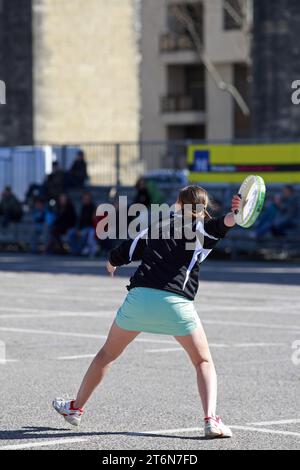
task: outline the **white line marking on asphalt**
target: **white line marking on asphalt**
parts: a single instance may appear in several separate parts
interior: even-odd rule
[[[299,309],[295,305],[295,303],[292,304],[284,302],[281,302],[279,308],[281,309],[276,311],[274,305],[258,305],[252,302],[251,297],[248,302],[252,305],[242,305],[237,306],[227,305],[219,305],[214,302],[213,305],[208,307],[203,305],[198,306],[197,310],[202,314],[207,312],[217,314],[220,312],[229,312],[235,314],[240,314],[243,312],[249,312],[253,314],[260,315],[262,311],[266,314],[270,313],[272,314],[284,316],[290,315],[295,316],[300,316]],[[239,298],[235,298],[235,301],[239,302]],[[211,298],[207,301],[211,304]],[[276,307],[278,308],[278,303]]]
[[[72,360],[88,358],[94,358],[96,354],[96,353],[94,354],[77,355],[73,356],[63,356],[57,357],[57,360]]]
[[[0,331],[11,333],[18,333],[35,334],[48,335],[65,336],[82,338],[105,339],[107,338],[107,335],[92,334],[84,333],[67,332],[47,330],[24,329],[20,328],[0,327]],[[168,340],[144,338],[135,338],[135,342],[151,343],[174,344],[175,340]]]
[[[145,434],[153,435],[154,434],[166,434],[185,433],[203,431],[203,428],[201,427],[194,427],[190,428],[186,428],[168,429],[152,431],[144,431],[146,432],[140,431],[140,433]]]
[[[170,352],[176,352],[181,351],[179,352],[184,352],[184,349],[181,347],[173,347],[175,348],[170,348],[150,349],[146,349],[145,352],[150,353],[158,353],[163,352],[161,353]],[[78,355],[70,356],[61,356],[57,357],[57,360],[72,360],[95,357],[96,352],[95,354]],[[209,346],[214,347],[229,347],[229,345],[217,344],[212,344]]]
[[[0,307],[0,311],[9,312],[13,313],[0,313],[0,319],[29,318],[43,319],[44,318],[74,317],[109,318],[116,312],[117,308],[113,308],[103,305],[96,311],[83,311],[85,312],[51,310],[14,307]],[[261,313],[256,306],[242,306],[238,307],[224,306],[221,307],[214,304],[213,309],[213,313],[216,314],[226,311],[233,313],[233,314],[243,312],[250,312],[257,315]],[[285,311],[274,311],[274,307],[263,307],[264,313],[272,313],[272,315],[296,316],[300,316],[300,312],[298,310],[292,311],[286,306],[281,305],[281,308],[285,309]],[[201,314],[201,318],[205,321],[203,314],[209,312],[211,318],[211,308],[201,307],[197,308]]]
[[[93,312],[86,312],[58,311],[44,310],[22,309],[12,308],[11,311],[21,311],[29,313],[16,313],[0,314],[0,319],[29,318],[34,318],[39,319],[48,318],[71,317],[69,318],[78,317],[91,317],[100,318],[111,317],[116,310],[105,310],[105,312],[101,312],[97,311]],[[8,308],[4,308],[6,309],[0,307],[0,309],[8,311],[11,310]]]
[[[105,318],[109,318],[113,316],[117,309],[102,305],[97,311],[86,311],[82,312],[74,311],[63,311],[57,310],[36,309],[16,307],[0,307],[0,311],[7,312],[13,312],[11,313],[0,313],[0,320],[5,319],[37,319],[39,320],[47,318]],[[243,306],[241,307],[221,306],[213,305],[213,313],[217,315],[224,311],[228,311],[234,314],[242,312],[250,312],[255,315],[260,314],[256,306]],[[290,311],[288,307],[280,305],[284,308],[285,312],[279,311],[274,311],[274,307],[263,307],[264,313],[271,313],[274,315],[281,315],[300,316],[300,311]],[[211,319],[211,307],[207,308],[202,306],[198,308],[201,315],[202,320],[204,324],[206,320],[203,314],[209,312],[210,314],[207,321],[215,321]]]
[[[276,430],[264,428],[258,428],[250,426],[241,426],[233,425],[229,427],[232,429],[241,430],[254,432],[272,434],[277,435],[275,434],[282,435],[291,436],[295,436],[300,438],[300,433],[288,431]]]
[[[17,444],[0,446],[0,450],[15,450],[29,448],[42,447],[60,445],[67,444],[88,442],[96,439],[102,436],[95,436],[76,438],[54,439],[50,441],[37,442],[33,442],[21,444]],[[157,435],[166,435],[179,433],[202,432],[204,428],[198,427],[192,428],[185,428],[169,429],[150,431],[124,432],[124,435],[130,436]],[[280,435],[291,436],[295,437],[300,438],[300,433],[288,431],[276,430],[271,429],[248,426],[230,425],[229,427],[232,429],[275,435]]]
[[[228,266],[230,267],[221,267],[220,271],[222,272],[249,273],[274,273],[285,274],[287,273],[300,274],[300,268],[294,267],[283,268],[279,267],[245,267],[232,267]],[[216,268],[214,267],[206,266],[204,270],[209,271],[215,272]]]
[[[281,342],[277,343],[273,342],[267,343],[268,342],[264,343],[263,342],[261,343],[236,343],[231,346],[238,348],[257,347],[290,347],[290,345]]]
[[[176,348],[171,348],[157,349],[153,349],[145,350],[145,352],[149,353],[153,353],[176,352],[180,351],[180,352],[184,351],[184,349],[180,347]]]
[[[286,363],[293,364],[290,358],[278,359],[278,357],[274,357],[274,359],[266,360],[253,360],[239,361],[235,361],[234,364],[237,365],[241,365],[258,364],[263,365],[261,364]]]
[[[225,344],[211,343],[208,345],[212,348],[244,348],[251,347],[249,348],[256,347],[289,347],[291,346],[284,343],[247,343]],[[180,347],[176,348],[164,348],[150,349],[146,349],[145,352],[150,353],[154,353],[175,352],[180,351],[184,352],[184,349]],[[265,361],[260,361],[263,362]]]
[[[0,450],[15,450],[31,448],[42,447],[60,445],[71,443],[85,442],[90,440],[92,439],[86,438],[68,438],[64,439],[53,439],[52,441],[34,442],[19,444],[0,446]]]
[[[211,343],[209,346],[213,348],[230,348],[235,347],[235,348],[258,347],[272,347],[283,346],[290,347],[284,343],[254,343],[232,344],[223,344]],[[145,353],[157,353],[180,352],[185,352],[182,347],[176,347],[172,348],[167,348],[145,349]],[[95,354],[74,355],[72,356],[61,356],[57,357],[57,360],[74,360],[78,359],[91,358],[95,357],[96,352]],[[269,361],[274,363],[275,360]],[[261,360],[258,362],[266,362]],[[247,363],[249,362],[251,361],[247,361]]]
[[[249,284],[247,284],[247,293],[245,293],[245,286],[236,283],[233,285],[242,287],[244,288],[239,290],[243,293],[239,294],[237,289],[233,295],[227,291],[225,295],[221,290],[219,294],[214,291],[214,300],[224,301],[227,302],[232,299],[238,299],[244,301],[255,299],[256,302],[260,302],[264,305],[266,303],[273,301],[277,301],[290,304],[293,299],[296,301],[298,298],[298,286],[284,286],[288,288],[283,291],[283,295],[278,295],[274,294],[274,290],[270,289],[266,294],[266,290],[269,286],[265,284],[263,290],[266,295],[260,295],[260,291],[257,289],[262,286],[258,284],[252,284],[252,290],[249,289]],[[211,295],[206,294],[204,290],[201,294],[201,301],[205,302],[212,299]],[[208,284],[212,285],[213,283],[205,282],[202,284]],[[291,292],[293,292],[293,296],[291,298]],[[281,290],[283,287],[281,285]]]
[[[247,425],[254,426],[274,425],[287,424],[295,424],[300,423],[300,419],[284,419],[286,420],[272,421],[265,421],[259,422],[247,423]]]
[[[215,325],[232,326],[240,326],[260,328],[276,329],[289,330],[294,333],[296,331],[300,331],[300,326],[290,325],[266,324],[246,322],[242,322],[211,320],[203,320],[203,323]],[[98,339],[107,337],[107,335],[86,334],[82,333],[65,332],[48,330],[22,329],[18,328],[0,327],[0,331],[7,332],[40,334],[51,335],[68,336],[88,338],[94,338]],[[134,341],[146,342],[161,343],[168,343],[166,344],[174,343],[174,341],[168,340],[144,339],[138,338]]]
[[[100,289],[98,295],[91,296],[91,294],[84,296],[79,296],[75,294],[73,295],[67,295],[61,292],[57,292],[56,296],[59,296],[59,299],[66,301],[68,300],[78,302],[82,301],[83,303],[88,301],[98,305],[102,305],[103,300],[101,300],[101,291]],[[47,300],[50,298],[49,294],[40,293],[26,292],[22,291],[22,302],[24,301],[29,302],[25,297],[29,297],[29,301],[34,298],[35,299]],[[15,300],[16,294],[13,292],[6,292],[0,289],[1,297],[11,297]]]
[[[277,434],[295,436],[300,437],[300,433],[287,431],[275,430],[264,428],[258,428],[250,426],[229,425],[230,429],[242,430],[261,433]],[[185,433],[201,431],[204,429],[202,428],[197,427],[195,428],[185,428],[173,429],[154,431],[146,432],[146,434],[166,434],[181,433]]]
[[[259,323],[245,322],[230,321],[216,320],[203,320],[203,323],[210,325],[236,326],[254,327],[257,328],[278,329],[294,331],[300,331],[300,325],[294,325],[272,324]]]
[[[20,361],[17,359],[0,359],[0,365],[6,365],[8,363],[15,363]]]
[[[228,425],[232,429],[242,430],[261,433],[277,434],[295,436],[300,437],[300,433],[287,431],[267,429],[268,428],[258,428],[251,426],[250,426]],[[202,428],[197,427],[195,428],[183,428],[163,430],[154,431],[146,432],[146,434],[165,434],[180,433],[184,433],[201,431],[204,429]]]

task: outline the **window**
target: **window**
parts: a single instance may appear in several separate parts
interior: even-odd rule
[[[178,7],[183,10],[185,14],[189,16],[195,26],[201,40],[203,40],[203,8],[202,1],[197,2],[189,3],[180,3],[177,5],[172,4],[168,6],[168,28],[169,32],[180,35],[185,35],[189,36],[189,32],[184,24],[178,19],[174,13],[174,7]]]
[[[231,30],[240,29],[242,25],[244,14],[244,8],[247,0],[223,0],[224,27],[225,30]]]
[[[203,65],[187,65],[183,66],[175,65],[177,66],[172,65],[167,68],[167,85],[168,95],[162,98],[162,112],[187,111],[203,111],[205,108],[205,74]]]

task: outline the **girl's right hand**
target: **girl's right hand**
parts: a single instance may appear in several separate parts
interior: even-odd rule
[[[106,267],[107,271],[110,275],[111,276],[113,277],[115,272],[117,268],[114,266],[108,261],[107,262]]]
[[[234,195],[231,202],[231,209],[233,213],[237,213],[235,212],[238,211],[241,203],[241,197],[238,195]]]

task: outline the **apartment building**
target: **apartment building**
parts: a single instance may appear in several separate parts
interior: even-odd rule
[[[141,17],[142,27],[141,49],[142,53],[141,76],[141,94],[142,110],[141,135],[143,140],[220,139],[231,139],[237,137],[246,137],[250,135],[250,117],[243,113],[228,92],[219,89],[200,56],[190,29],[178,14],[178,8],[185,13],[192,22],[204,55],[217,75],[227,83],[235,85],[246,103],[249,104],[250,92],[249,67],[249,39],[244,26],[238,19],[242,17],[241,7],[242,3],[236,0],[227,1],[224,7],[224,0],[143,0]],[[247,21],[250,19],[249,11]]]

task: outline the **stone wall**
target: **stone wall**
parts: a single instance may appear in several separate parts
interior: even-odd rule
[[[139,136],[139,122],[140,118],[138,46],[135,34],[134,0],[33,0],[34,50],[34,138],[36,142],[49,143],[105,142],[138,140]]]
[[[0,105],[0,145],[20,145],[31,144],[33,139],[32,101],[33,99],[32,80],[32,31],[31,0],[21,0],[17,1],[7,0],[0,0],[0,80],[4,81],[6,85],[6,105]]]

